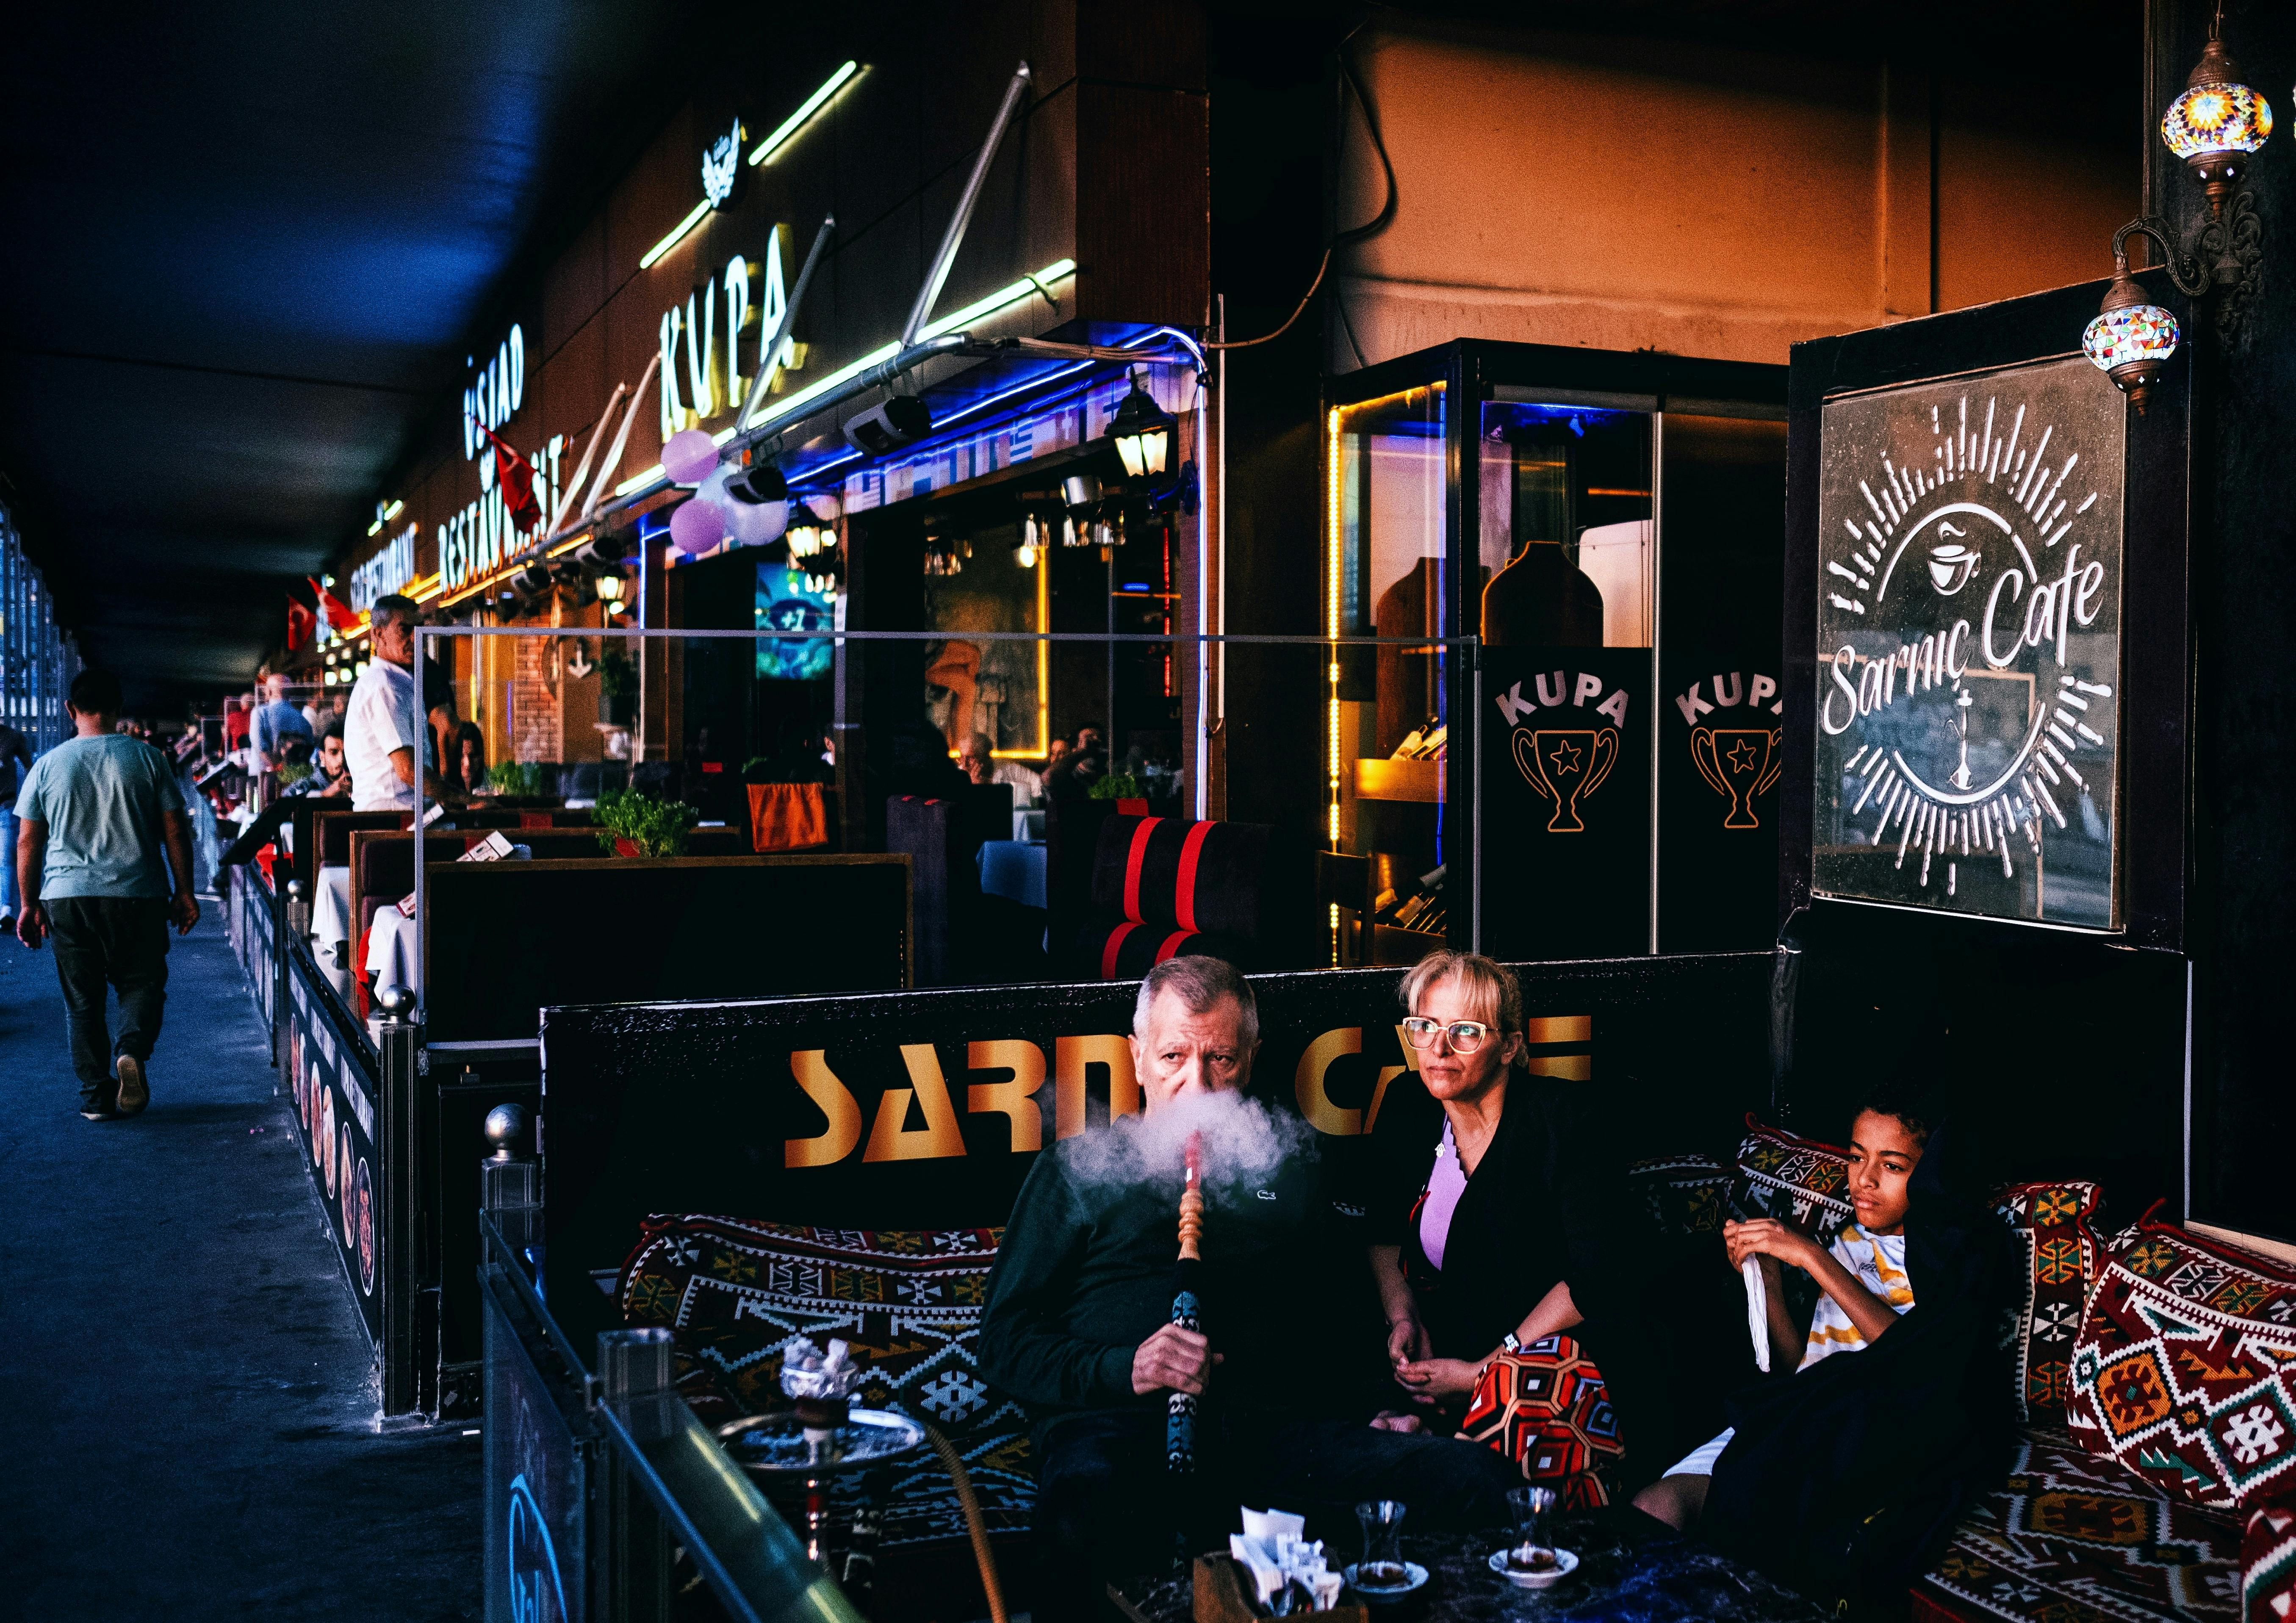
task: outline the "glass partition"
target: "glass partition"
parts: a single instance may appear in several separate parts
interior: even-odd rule
[[[375,828],[340,840],[339,912],[350,980],[417,988],[437,1046],[531,1040],[533,1008],[547,1003],[1130,978],[1175,952],[1214,952],[1254,971],[1411,962],[1439,944],[1472,943],[1474,920],[1446,895],[1446,852],[1472,830],[1453,788],[1443,729],[1446,683],[1472,640],[1438,636],[1200,638],[1167,631],[1168,599],[1147,590],[1130,614],[1160,629],[1097,634],[1005,628],[1016,593],[1059,564],[1042,557],[981,570],[972,597],[929,579],[936,631],[848,630],[842,596],[778,562],[753,564],[743,581],[749,626],[670,632],[591,624],[423,627],[427,822],[411,834]],[[1386,741],[1375,697],[1356,698],[1332,673],[1354,670],[1413,684],[1429,713]],[[1323,722],[1351,728],[1358,754],[1333,786],[1284,746]],[[1195,700],[1191,685],[1250,651],[1250,691]],[[440,863],[537,863],[521,876],[439,872]]]

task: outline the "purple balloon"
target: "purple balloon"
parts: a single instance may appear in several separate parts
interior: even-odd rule
[[[699,429],[687,429],[674,434],[663,447],[660,465],[671,482],[681,484],[698,484],[718,463],[718,450],[710,434]]]
[[[674,511],[668,525],[673,542],[682,552],[693,556],[709,550],[725,539],[727,527],[724,512],[709,501],[696,498],[687,500]]]

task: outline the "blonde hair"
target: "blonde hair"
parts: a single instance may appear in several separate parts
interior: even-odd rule
[[[1443,950],[1422,959],[1405,976],[1398,991],[1406,1013],[1412,1012],[1422,997],[1441,982],[1456,977],[1461,981],[1470,1006],[1502,1035],[1524,1031],[1522,996],[1518,978],[1507,967],[1484,955]]]

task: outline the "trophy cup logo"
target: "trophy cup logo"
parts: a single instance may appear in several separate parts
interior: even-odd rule
[[[1556,807],[1546,830],[1552,833],[1580,833],[1587,829],[1578,814],[1578,802],[1594,793],[1606,779],[1619,754],[1620,737],[1615,729],[1517,729],[1512,740],[1515,762],[1529,784]]]
[[[1696,728],[1691,733],[1691,752],[1696,767],[1714,790],[1731,803],[1723,825],[1726,829],[1750,830],[1761,827],[1752,807],[1752,802],[1775,782],[1783,768],[1783,729]]]

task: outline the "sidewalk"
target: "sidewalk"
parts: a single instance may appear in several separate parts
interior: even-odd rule
[[[79,1118],[52,954],[0,942],[0,1420],[10,1460],[0,1478],[0,1618],[42,1619],[370,1619],[416,1623],[481,1617],[480,1442],[461,1429],[378,1436],[369,1347],[300,1162],[288,1100],[275,1094],[265,1034],[225,937],[218,907],[204,903],[201,926],[172,944],[166,1026],[149,1070],[153,1103],[139,1119],[94,1125]]]

